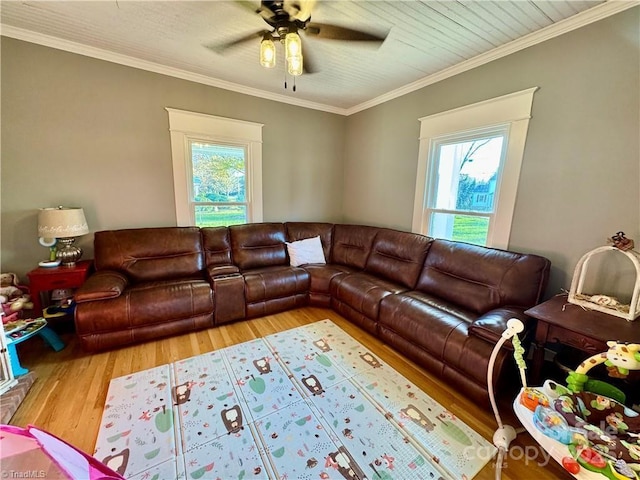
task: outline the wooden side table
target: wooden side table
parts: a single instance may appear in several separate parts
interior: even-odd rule
[[[44,267],[39,267],[27,273],[29,280],[30,293],[34,304],[34,315],[38,317],[42,316],[42,305],[41,294],[50,290],[67,288],[71,289],[78,288],[82,285],[91,272],[93,261],[91,260],[78,261],[74,267],[68,267],[62,266],[50,268]]]
[[[534,343],[533,366],[531,373],[531,385],[538,385],[542,380],[541,375],[544,359],[544,350],[545,344],[555,342],[575,348],[586,353],[585,358],[607,350],[606,342],[612,340],[633,343],[640,343],[640,320],[631,322],[621,318],[592,310],[586,310],[579,306],[568,303],[567,295],[553,297],[553,298],[526,311],[525,314],[537,320],[536,334]]]

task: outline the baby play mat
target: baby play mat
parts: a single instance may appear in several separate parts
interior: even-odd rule
[[[492,445],[393,369],[380,361],[362,345],[330,321],[324,320],[315,323],[111,380],[94,456],[128,479],[150,480],[175,478],[194,479],[312,479],[473,478],[495,453]]]

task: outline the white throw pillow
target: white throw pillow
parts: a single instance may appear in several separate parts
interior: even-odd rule
[[[286,242],[288,254],[289,254],[291,266],[298,266],[311,263],[322,264],[326,263],[320,237],[315,237],[292,242]]]

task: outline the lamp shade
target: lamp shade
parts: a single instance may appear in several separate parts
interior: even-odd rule
[[[64,238],[75,237],[88,234],[89,230],[85,217],[83,209],[78,207],[64,207],[61,206],[53,208],[43,208],[39,210],[38,219],[38,236],[46,238]]]

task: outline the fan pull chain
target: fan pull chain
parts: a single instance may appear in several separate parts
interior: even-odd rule
[[[288,87],[287,77],[287,73],[285,69],[284,80],[284,89],[286,90]],[[292,76],[293,78],[293,86],[292,88],[293,92],[296,92],[297,87],[296,86],[296,76]]]
[[[286,62],[285,62],[284,79],[284,88],[286,91],[287,87],[287,75]]]

